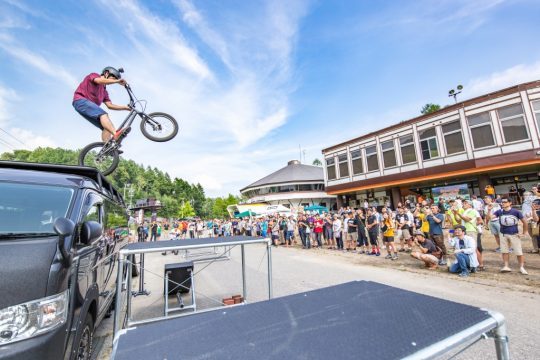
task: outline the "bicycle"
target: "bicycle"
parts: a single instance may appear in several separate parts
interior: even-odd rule
[[[137,99],[133,93],[129,85],[126,84],[125,87],[130,99],[129,106],[131,110],[119,127],[121,129],[125,129],[117,139],[112,138],[106,142],[98,142],[92,143],[83,148],[79,156],[79,165],[84,166],[96,167],[103,175],[109,175],[117,168],[120,158],[119,150],[121,146],[122,142],[130,131],[132,123],[138,116],[141,118],[140,129],[143,135],[151,141],[160,142],[165,142],[174,138],[178,132],[178,123],[171,115],[161,112],[145,114],[146,101]],[[135,108],[138,104],[141,106],[141,112]]]

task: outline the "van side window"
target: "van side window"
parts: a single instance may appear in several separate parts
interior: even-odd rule
[[[83,203],[81,210],[80,220],[79,225],[83,224],[84,222],[91,221],[102,223],[102,197],[94,193],[88,193]],[[77,234],[77,245],[80,245],[78,238],[80,229],[80,225]]]
[[[94,193],[89,193],[86,197],[83,204],[81,212],[81,223],[88,221],[94,221],[102,223],[101,217],[101,213],[100,208],[101,208],[102,198],[98,195]]]
[[[99,211],[99,206],[97,203],[90,208],[84,217],[83,216],[82,222],[91,221],[93,221],[100,222]]]

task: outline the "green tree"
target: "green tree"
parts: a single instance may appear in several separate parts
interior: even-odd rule
[[[181,199],[190,204],[191,211],[184,209],[186,214],[198,215],[202,217],[211,215],[214,203],[208,204],[203,187],[199,184],[191,184],[182,179],[177,178],[171,179],[168,173],[154,167],[146,167],[133,161],[121,158],[117,170],[107,178],[123,194],[128,183],[134,191],[133,201],[152,197],[161,201],[164,207],[158,211],[158,216],[169,217],[177,217],[181,207]],[[32,151],[24,150],[17,150],[0,154],[0,160],[51,163],[67,165],[77,165],[79,151],[56,148],[38,148]]]
[[[192,217],[196,215],[194,210],[190,203],[191,202],[185,201],[180,207],[178,214],[179,217],[182,218]]]
[[[322,162],[317,158],[315,158],[312,163],[313,166],[322,166]]]
[[[429,103],[425,105],[424,105],[421,110],[421,114],[426,115],[424,114],[429,114],[437,111],[441,109],[441,106],[437,104]]]

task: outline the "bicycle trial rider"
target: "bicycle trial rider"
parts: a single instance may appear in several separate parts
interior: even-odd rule
[[[122,129],[116,130],[107,113],[100,106],[103,102],[110,110],[131,110],[130,106],[113,104],[106,89],[106,85],[114,84],[127,85],[126,81],[122,79],[120,71],[113,67],[108,66],[103,69],[100,75],[96,73],[91,73],[84,78],[75,91],[72,105],[79,114],[95,126],[102,130],[101,138],[103,142],[107,142],[112,136],[116,140],[126,129]]]

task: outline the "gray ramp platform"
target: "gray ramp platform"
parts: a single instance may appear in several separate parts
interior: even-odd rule
[[[185,359],[375,359],[428,358],[445,352],[459,344],[463,344],[500,325],[489,312],[478,308],[407,291],[372,282],[358,281],[242,306],[227,308],[139,325],[121,334],[115,342],[114,360]]]

